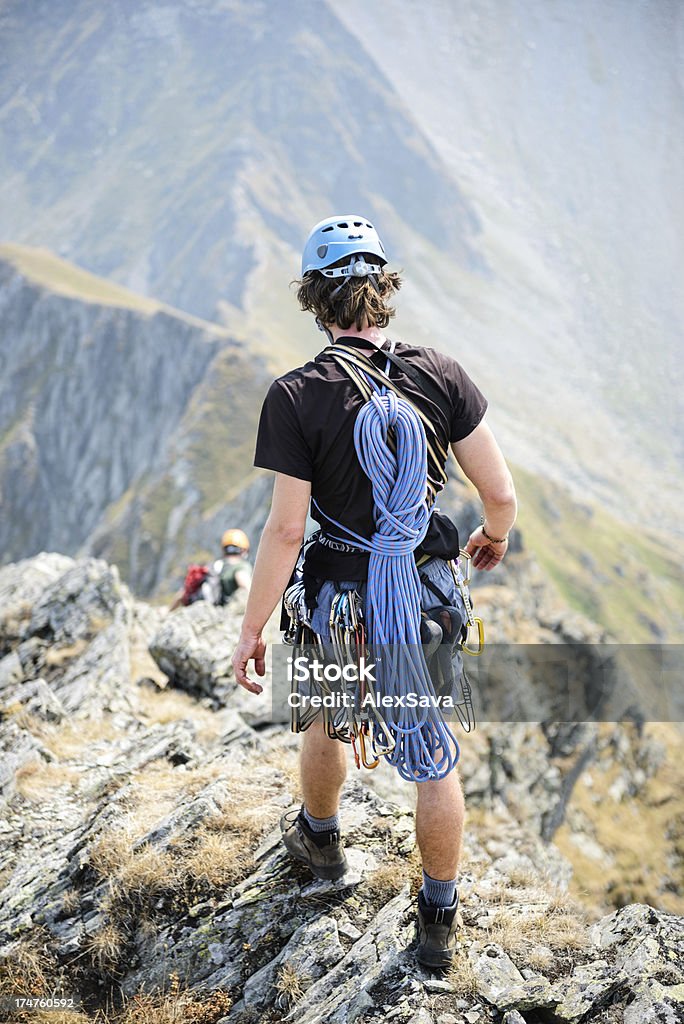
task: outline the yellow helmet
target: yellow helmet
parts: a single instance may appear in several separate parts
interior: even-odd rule
[[[249,541],[246,534],[240,529],[233,528],[225,531],[222,536],[221,541],[222,548],[231,547],[237,548],[244,551],[248,551],[250,546]]]

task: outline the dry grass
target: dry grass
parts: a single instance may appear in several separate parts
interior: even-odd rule
[[[368,877],[366,887],[372,897],[381,901],[387,901],[398,894],[409,879],[411,871],[408,859],[389,854],[383,861],[379,868]]]
[[[260,763],[265,766],[271,768],[281,776],[286,788],[292,793],[294,802],[301,798],[299,767],[299,755],[297,751],[286,748],[276,748],[268,751],[261,759]]]
[[[242,835],[234,833],[212,832],[204,832],[200,835],[198,844],[184,860],[184,866],[189,876],[197,882],[205,883],[213,887],[225,886],[235,883],[244,872],[250,868],[252,860]]]
[[[520,866],[512,866],[507,872],[507,876],[512,886],[517,888],[528,889],[537,886],[539,882],[539,876],[533,871]]]
[[[74,913],[80,904],[81,897],[79,892],[74,888],[69,888],[62,895],[62,908],[65,914],[70,915]]]
[[[70,720],[56,728],[46,744],[57,757],[65,759],[79,756],[85,748],[92,744],[113,740],[121,735],[121,731],[114,726],[110,718],[106,716],[101,718],[93,718]]]
[[[222,775],[224,766],[219,763],[213,763],[193,768],[188,768],[175,766],[164,760],[158,760],[149,763],[136,773],[133,783],[133,800],[139,813],[148,807],[155,815],[155,820],[160,817],[160,807],[164,805],[164,813],[177,803],[176,797],[181,793],[190,796],[195,796],[207,785]]]
[[[167,678],[150,654],[146,644],[134,641],[130,643],[129,658],[130,678],[136,682],[142,678],[151,678],[158,684],[161,691],[167,686],[168,682]]]
[[[255,842],[260,838],[266,828],[273,825],[274,810],[265,803],[254,803],[256,794],[254,788],[245,785],[238,787],[231,787],[230,798],[230,804],[224,808],[218,813],[208,818],[205,826],[212,831],[226,831],[239,833],[245,842]],[[260,798],[264,800],[267,794],[263,786],[258,792]]]
[[[221,774],[220,764],[192,769],[178,768],[162,760],[150,763],[137,773],[132,780],[126,803],[117,822],[100,835],[91,848],[91,863],[104,878],[116,871],[128,860],[131,846],[141,839],[167,814],[177,806],[180,795],[194,796]]]
[[[102,877],[110,880],[113,891],[119,899],[141,902],[147,898],[173,889],[179,878],[179,863],[170,853],[155,848],[145,843],[134,850],[132,843],[136,840],[126,828],[104,832],[92,847],[90,854],[90,864]]]
[[[92,1018],[87,1014],[83,1012],[74,1010],[66,1010],[34,1011],[32,1010],[29,1017],[28,1013],[23,1019],[29,1024],[92,1024]],[[20,1021],[22,1017],[17,1017],[16,1020]]]
[[[90,744],[112,740],[120,734],[107,716],[100,718],[71,719],[57,724],[49,722],[25,709],[22,705],[16,704],[5,708],[5,714],[11,714],[16,724],[38,738],[56,758],[67,760],[80,755]]]
[[[275,983],[276,991],[289,1003],[295,1003],[303,997],[307,988],[311,983],[311,979],[309,975],[298,970],[290,964],[285,963],[279,968]]]
[[[583,775],[574,787],[566,819],[554,838],[554,843],[573,865],[572,890],[594,917],[631,902],[645,903],[671,913],[682,914],[681,867],[680,836],[684,836],[684,813],[680,796],[684,782],[684,771],[681,758],[681,731],[670,723],[651,723],[645,727],[645,737],[661,744],[666,752],[663,762],[655,774],[647,779],[637,794],[622,800],[615,800],[609,792],[612,783],[628,770],[625,765],[616,763],[610,748],[600,754],[593,771],[593,787]],[[572,827],[573,815],[581,816],[596,843],[607,855],[607,860],[599,860],[577,840],[577,831]],[[601,728],[601,738],[609,737],[615,727],[604,724]]]
[[[497,914],[489,932],[489,939],[499,945],[511,955],[526,956],[533,945],[542,946],[558,952],[585,949],[589,943],[586,920],[578,913],[559,912],[521,912],[511,908],[503,908]]]
[[[113,917],[119,918],[126,904],[144,905],[150,897],[178,889],[188,880],[193,886],[216,888],[234,884],[250,870],[253,864],[252,851],[266,828],[272,826],[274,811],[264,799],[269,794],[266,786],[258,787],[259,801],[255,806],[255,781],[232,782],[222,809],[209,817],[191,834],[183,834],[170,840],[168,850],[160,850],[146,843],[133,849],[166,810],[173,807],[181,788],[184,794],[197,792],[219,775],[220,765],[186,772],[166,765],[149,766],[136,778],[136,791],[132,804],[116,825],[101,834],[91,847],[89,859],[91,865],[101,877],[110,881],[113,900],[110,909]]]
[[[18,793],[29,801],[38,803],[48,801],[59,790],[67,786],[74,787],[82,775],[82,771],[76,768],[56,763],[46,763],[37,758],[19,767],[15,774],[15,782]]]
[[[113,971],[121,959],[126,945],[126,938],[115,924],[107,924],[90,938],[86,946],[87,953],[94,966],[101,971]]]
[[[203,997],[181,990],[178,974],[172,973],[170,977],[170,986],[168,991],[159,995],[140,993],[128,1001],[122,1011],[113,1018],[108,1018],[101,1024],[214,1024],[228,1013],[232,1005],[232,1001],[226,992],[219,990],[210,993]]]
[[[167,687],[139,687],[137,695],[139,708],[146,720],[154,723],[167,724],[186,719],[192,719],[205,741],[212,741],[220,736],[220,721],[217,715],[200,705],[196,699],[180,690]],[[150,671],[144,673],[151,678],[155,678]]]
[[[447,979],[454,988],[454,994],[459,998],[468,998],[476,995],[478,991],[478,984],[476,976],[465,949],[458,947],[453,962],[447,974]]]
[[[104,831],[93,844],[90,850],[89,857],[90,865],[104,878],[110,877],[124,867],[132,853],[131,847],[135,837],[130,830],[124,826]]]
[[[48,945],[49,935],[43,928],[36,928],[13,948],[11,957],[0,962],[0,990],[3,994],[25,996],[29,994],[33,996],[46,996],[55,988],[56,979],[61,976],[57,962]]]
[[[252,851],[266,829],[273,825],[273,809],[261,802],[254,806],[255,787],[251,784],[231,788],[230,803],[218,813],[207,818],[198,834],[198,841],[183,858],[184,867],[194,881],[216,886],[233,884],[253,867]],[[266,794],[263,788],[259,791],[263,799]]]
[[[18,641],[22,635],[25,628],[30,621],[33,610],[33,602],[29,601],[22,601],[15,606],[10,614],[4,614],[0,619],[0,625],[2,629],[3,638],[7,641],[14,640]]]
[[[49,667],[57,668],[78,657],[86,650],[89,644],[88,640],[84,638],[79,638],[73,644],[60,647],[50,646],[45,653],[45,664]]]
[[[552,950],[547,947],[539,946],[529,946],[525,953],[525,966],[542,973],[549,970],[554,966],[555,960],[555,956]]]
[[[173,889],[178,880],[178,864],[169,853],[145,844],[132,852],[130,858],[121,866],[116,875],[116,888],[120,894],[130,899],[140,900]]]

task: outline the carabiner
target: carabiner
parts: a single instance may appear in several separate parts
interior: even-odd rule
[[[459,556],[457,563],[462,572],[464,581],[466,585],[469,585],[471,580],[472,561],[472,556],[464,549],[460,549]],[[461,557],[464,559],[464,565],[460,566],[459,561]]]
[[[466,639],[462,645],[462,650],[472,656],[478,656],[482,654],[485,642],[484,637],[484,626],[482,620],[478,617],[474,617],[472,622],[468,622]],[[477,630],[478,638],[478,645],[477,649],[472,649],[469,644],[470,633],[474,626]]]
[[[365,738],[366,734],[365,730],[369,728],[369,723],[367,722],[362,724],[359,733],[359,738],[361,750],[361,760],[364,767],[368,769],[375,769],[379,764],[379,757],[375,751],[373,742],[372,727],[370,730],[370,744],[373,749],[375,756],[375,760],[371,762],[367,758]]]
[[[354,734],[350,734],[351,743],[353,751],[355,762],[356,768],[360,770],[361,764],[359,754],[356,746]]]

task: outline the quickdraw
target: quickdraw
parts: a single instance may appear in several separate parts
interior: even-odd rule
[[[291,622],[283,640],[311,657],[339,665],[340,671],[340,684],[349,697],[342,707],[331,707],[323,702],[320,708],[309,705],[304,711],[295,700],[291,712],[291,727],[293,732],[302,732],[321,716],[327,736],[351,744],[356,768],[377,768],[381,757],[392,753],[396,744],[392,733],[375,702],[364,703],[368,687],[362,672],[358,672],[358,681],[343,682],[342,670],[351,665],[361,666],[368,658],[367,634],[364,622],[362,598],[356,590],[336,592],[331,602],[329,617],[330,643],[313,630],[307,608],[303,580],[297,578],[284,594],[284,605]],[[471,656],[479,656],[484,648],[484,627],[481,619],[474,615],[469,590],[471,575],[471,556],[461,548],[459,558],[448,563],[466,610],[466,634],[457,647]],[[476,727],[470,684],[464,669],[460,678],[461,700],[455,703],[455,711],[465,732],[470,732]],[[340,693],[322,677],[307,679],[307,690],[323,696]],[[291,692],[300,694],[299,683],[293,678]],[[477,646],[472,646],[471,637],[474,630],[477,636]]]
[[[484,649],[484,625],[481,618],[474,616],[469,591],[472,564],[470,554],[461,548],[459,560],[453,560],[449,563],[454,580],[463,600],[467,616],[466,624],[467,628],[467,635],[462,645],[462,650],[472,656],[480,656]],[[473,630],[477,632],[477,648],[470,647],[470,637]],[[461,567],[461,557],[464,561]]]
[[[314,654],[323,660],[333,661],[342,669],[355,664],[360,668],[367,657],[367,637],[363,620],[362,599],[356,590],[338,592],[332,599],[329,620],[331,641],[329,645],[321,636],[313,631],[306,609],[303,582],[297,581],[289,587],[284,596],[284,604],[290,619],[290,626],[284,636],[284,642],[306,651],[308,656]],[[363,703],[367,691],[363,672],[358,672],[359,681],[339,683],[349,697],[343,706],[336,709],[323,703],[322,708],[312,708],[302,711],[299,701],[293,703],[291,714],[291,727],[293,732],[305,731],[322,713],[324,730],[329,737],[351,744],[356,766],[371,769],[378,766],[380,758],[393,750],[395,742],[383,716],[372,702],[370,711]],[[334,690],[320,674],[315,680],[310,677],[306,686],[321,696],[335,694]],[[293,676],[291,693],[300,693],[299,684]]]

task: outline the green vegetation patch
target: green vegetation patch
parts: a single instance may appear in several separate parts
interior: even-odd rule
[[[667,544],[648,531],[623,523],[594,503],[577,501],[567,490],[520,467],[513,467],[513,473],[519,499],[518,523],[527,546],[556,585],[561,595],[569,605],[596,621],[620,641],[633,643],[676,642],[682,637],[684,624],[684,577],[681,570],[683,559],[677,543]]]

